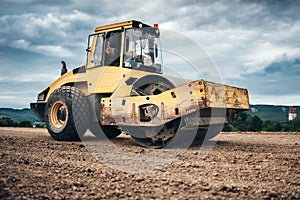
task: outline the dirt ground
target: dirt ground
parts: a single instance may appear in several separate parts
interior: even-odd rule
[[[0,128],[0,170],[1,174],[0,181],[0,199],[300,199],[300,133],[222,133],[207,144],[205,153],[197,146],[190,148],[185,151],[176,149],[164,150],[147,149],[137,146],[131,138],[122,135],[112,141],[114,145],[107,145],[108,141],[101,141],[96,144],[102,144],[96,148],[101,148],[98,158],[91,147],[95,143],[91,139],[84,142],[58,142],[51,139],[46,129],[6,128]],[[153,163],[159,163],[159,167],[150,169]],[[176,155],[171,159],[166,155],[170,154]],[[124,151],[115,151],[112,146]],[[136,170],[149,168],[149,170]]]

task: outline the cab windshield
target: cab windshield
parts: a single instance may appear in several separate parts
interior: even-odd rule
[[[162,58],[159,38],[156,33],[151,33],[147,32],[147,28],[133,28],[131,29],[127,29],[125,33],[124,58],[123,67],[152,72],[162,73]]]

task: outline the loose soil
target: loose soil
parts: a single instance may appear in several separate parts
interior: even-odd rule
[[[300,199],[300,133],[222,133],[203,147],[195,146],[185,150],[172,149],[166,150],[146,149],[137,145],[129,136],[121,135],[112,141],[95,141],[92,136],[86,136],[86,142],[59,142],[52,139],[45,129],[17,128],[0,128],[0,155],[1,159],[0,166],[0,199]],[[96,143],[101,149],[102,155],[97,156],[90,147]],[[169,160],[167,154],[174,155],[174,151],[179,153]],[[157,168],[149,168],[152,163],[158,163]],[[111,146],[124,150],[117,153]],[[167,160],[168,164],[162,161]]]

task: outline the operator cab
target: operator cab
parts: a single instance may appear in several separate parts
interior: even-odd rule
[[[87,68],[102,67],[121,67],[135,70],[139,70],[157,73],[162,73],[162,62],[161,45],[159,37],[159,32],[157,24],[152,27],[137,21],[131,21],[123,22],[111,25],[98,27],[96,28],[95,33],[89,36],[87,52],[88,52],[87,61]]]

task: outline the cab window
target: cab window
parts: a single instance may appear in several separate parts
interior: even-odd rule
[[[121,31],[110,31],[112,32],[102,33],[90,35],[88,43],[88,47],[87,50],[88,54],[87,57],[91,60],[86,61],[90,64],[88,64],[89,68],[103,66],[120,66],[120,59],[121,41],[122,35]],[[93,52],[91,51],[92,41],[91,37],[94,37],[95,44]],[[90,55],[90,53],[93,53],[93,55]]]
[[[94,66],[102,66],[103,64],[103,50],[104,36],[103,34],[100,34],[96,35],[97,39],[94,53]]]
[[[105,47],[105,51],[104,55],[105,55],[104,61],[104,65],[107,66],[120,66],[120,62],[121,44],[122,32],[120,31],[114,31],[106,33]]]
[[[125,33],[124,52],[124,58],[123,67],[131,68],[133,69],[161,73],[162,69],[161,68],[162,62],[160,49],[160,41],[157,35],[151,33],[145,28],[141,29],[137,29],[131,28],[133,29],[127,29]]]

